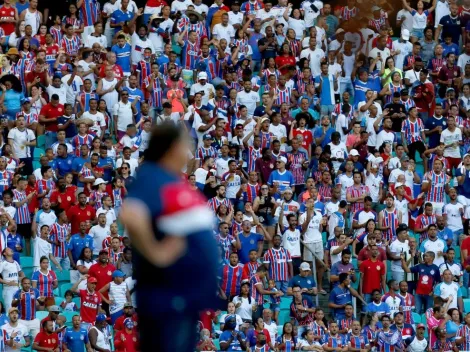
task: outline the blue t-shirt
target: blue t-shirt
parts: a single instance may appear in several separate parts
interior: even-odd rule
[[[453,231],[448,228],[449,227],[444,227],[444,229],[439,231],[438,229],[437,237],[441,239],[447,243],[447,240],[451,239],[452,241],[453,239]]]
[[[112,168],[110,168],[104,169],[103,179],[108,182],[111,181],[112,177],[112,173],[114,169],[114,164],[114,162],[112,158],[108,156],[109,157],[103,158],[99,157],[98,166],[101,167],[110,165],[113,166]]]
[[[330,292],[329,301],[330,302],[331,302],[338,305],[344,305],[352,302],[352,296],[350,290],[347,288],[344,289],[339,286],[337,286]],[[340,308],[338,309],[334,308],[333,311],[335,319],[340,319],[344,318],[345,315],[344,308]]]
[[[81,157],[77,157],[73,159],[72,167],[73,171],[74,171],[78,173],[80,172],[82,168],[85,163],[90,161],[91,160],[87,157],[86,159]],[[81,182],[77,180],[77,186],[79,187],[83,187],[84,184]]]
[[[288,287],[292,287],[296,285],[300,286],[302,288],[306,288],[310,290],[312,288],[317,287],[316,282],[313,276],[301,277],[303,276],[298,275],[293,277],[289,280]]]
[[[459,51],[459,46],[456,44],[451,42],[450,44],[447,44],[443,42],[441,44],[443,48],[443,56],[446,57],[449,53],[453,53],[457,56],[459,55],[460,49]]]
[[[132,47],[127,43],[122,47],[121,47],[117,44],[113,45],[111,49],[111,51],[115,53],[117,58],[116,59],[116,63],[122,68],[123,72],[130,72],[131,66],[131,55]]]
[[[129,94],[129,100],[132,104],[136,98],[137,100],[137,97],[140,97],[140,99],[136,104],[135,106],[138,113],[136,117],[136,123],[138,123],[140,119],[141,105],[141,101],[142,103],[145,99],[144,95],[141,89],[137,88],[131,89],[133,88],[128,87],[124,87],[123,90],[127,91]]]
[[[358,79],[357,79],[353,82],[354,86],[354,105],[357,105],[359,102],[366,101],[366,93],[368,90],[372,90],[374,84],[370,81],[364,82]]]
[[[58,171],[57,177],[64,177],[66,173],[72,172],[73,170],[72,165],[75,157],[71,155],[67,155],[67,157],[65,158],[57,157],[53,160],[55,160],[55,166]]]
[[[325,133],[325,137],[323,140],[321,144],[322,148],[325,148],[327,144],[331,142],[331,137],[332,133],[336,131],[334,128],[330,127],[327,129],[326,133],[323,132],[323,128],[320,126],[318,127],[316,127],[313,134],[314,140],[317,138],[321,138]]]
[[[334,97],[334,92],[333,95],[333,101],[332,98],[332,90],[334,90],[334,81],[336,81],[336,78],[332,78],[332,81],[330,81],[330,76],[333,76],[328,74],[327,76],[321,75],[316,76],[314,80],[316,84],[318,84],[322,83],[321,88],[320,97],[321,101],[321,105],[333,105],[335,104]]]
[[[94,244],[93,239],[90,235],[86,235],[82,238],[80,234],[76,234],[72,236],[69,243],[68,248],[70,251],[71,249],[72,257],[76,263],[84,247],[85,248],[89,248],[94,249]]]
[[[241,248],[238,252],[239,260],[240,263],[244,264],[248,262],[249,262],[249,252],[252,250],[258,250],[258,242],[264,242],[264,237],[260,234],[251,232],[249,236],[244,236],[243,232],[239,234],[239,238],[241,243]]]
[[[295,183],[294,177],[293,176],[291,172],[287,170],[286,169],[284,173],[281,173],[277,170],[276,170],[272,172],[271,173],[268,180],[268,184],[272,186],[276,182],[280,183],[279,184],[278,191],[281,193],[287,189],[288,187],[292,187]]]
[[[242,351],[238,338],[233,338],[233,339],[227,351]],[[227,342],[231,339],[232,335],[231,331],[225,330],[227,331],[223,331],[219,338],[219,343],[223,342]],[[243,340],[247,340],[243,332],[238,332]]]
[[[129,11],[123,12],[122,9],[117,9],[112,13],[111,18],[111,23],[116,24],[120,23],[121,22],[131,21],[134,15],[133,12]],[[117,33],[122,30],[122,26],[117,26],[119,27],[114,27],[114,33]]]
[[[7,236],[7,247],[13,250],[14,254],[13,255],[13,259],[19,263],[20,263],[20,252],[16,249],[16,245],[20,245],[23,249],[24,248],[22,236],[18,234],[14,235],[13,235],[9,233]]]
[[[389,314],[390,312],[390,307],[384,302],[380,302],[380,304],[378,305],[373,302],[372,302],[368,304],[367,305],[365,309],[366,312],[370,312],[374,313],[376,312],[380,314]]]
[[[137,250],[133,256],[135,278],[140,284],[136,299],[146,308],[142,314],[146,314],[150,317],[154,317],[161,312],[172,313],[180,310],[183,306],[186,312],[196,313],[204,309],[216,308],[218,248],[212,234],[213,214],[207,207],[207,200],[199,193],[191,189],[178,175],[169,172],[153,162],[144,162],[139,168],[137,175],[139,182],[134,182],[129,188],[129,199],[134,199],[143,203],[147,208],[155,238],[160,241],[170,235],[186,239],[188,250],[174,263],[165,268],[156,267],[145,259]],[[171,304],[156,304],[156,302],[174,302]],[[180,280],[183,272],[186,279]],[[198,290],[187,290],[196,286]]]
[[[441,126],[443,130],[447,128],[447,124],[446,120],[443,116],[439,119],[434,116],[433,116],[429,118],[428,119],[425,124],[425,128],[428,130],[432,130],[437,127]],[[433,133],[428,136],[429,144],[429,148],[434,148],[440,145],[440,133]]]
[[[458,194],[459,194],[467,198],[470,198],[470,170],[465,169],[464,173],[465,175],[463,184],[458,186]],[[457,168],[456,171],[456,176],[463,176],[461,168]]]
[[[64,338],[64,342],[67,344],[67,348],[72,352],[83,352],[86,344],[89,342],[87,330],[83,328],[80,328],[79,331],[75,331],[74,329],[69,327],[66,331]]]

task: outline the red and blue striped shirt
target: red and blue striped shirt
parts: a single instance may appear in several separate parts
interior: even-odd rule
[[[391,212],[387,211],[386,209],[382,210],[383,215],[382,222],[381,226],[385,227],[389,227],[389,229],[383,231],[383,239],[390,242],[395,239],[396,230],[399,224],[398,213],[397,209],[394,208]]]
[[[248,168],[247,173],[255,171],[255,164],[257,159],[261,157],[261,148],[255,149],[254,146],[249,146],[249,148],[247,150],[247,159]]]
[[[430,186],[426,194],[425,202],[434,202],[441,203],[445,202],[445,187],[448,180],[449,182],[449,177],[445,173],[441,171],[439,175],[432,171],[428,171],[424,177],[423,182],[429,182]],[[429,180],[430,177],[430,182]]]
[[[92,26],[98,21],[100,20],[100,4],[98,1],[94,0],[84,0],[80,9],[80,19],[82,24],[83,22],[85,27]]]
[[[423,142],[421,134],[424,130],[424,125],[421,119],[417,119],[413,122],[408,118],[402,122],[402,125],[401,132],[403,132],[406,139],[408,145],[419,141]]]
[[[264,256],[264,263],[269,265],[269,277],[276,281],[288,281],[290,278],[288,262],[293,262],[289,251],[282,247],[278,249],[272,248],[267,251]]]
[[[31,223],[31,218],[27,202],[24,203],[24,204],[17,208],[17,212],[16,210],[14,221],[15,220],[17,224],[26,224]],[[27,198],[25,191],[21,191],[21,192],[14,188],[13,193],[14,197],[13,198],[13,202],[20,202]]]
[[[221,281],[220,286],[224,293],[228,296],[238,295],[240,292],[240,287],[241,283],[243,266],[242,264],[238,264],[234,267],[227,263],[221,270]]]
[[[35,319],[36,309],[36,302],[40,295],[39,290],[34,288],[30,288],[27,292],[21,289],[20,289],[14,294],[13,298],[19,300],[18,308],[19,310],[20,316],[19,318],[23,320],[30,321]]]
[[[67,248],[66,238],[69,231],[69,225],[67,224],[61,225],[57,223],[52,224],[50,228],[49,237],[52,242],[58,241],[59,245],[53,243],[52,245],[53,255],[57,258],[66,258],[67,254],[68,246]]]
[[[48,297],[54,297],[53,286],[54,281],[57,281],[57,277],[55,273],[51,270],[49,270],[47,274],[43,274],[40,270],[38,270],[33,273],[31,280],[37,282],[37,287],[41,296]]]

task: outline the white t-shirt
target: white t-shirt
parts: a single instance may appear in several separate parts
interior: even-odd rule
[[[461,216],[461,211],[465,210],[464,209],[464,206],[460,203],[453,204],[451,203],[447,203],[443,208],[443,214],[447,215],[447,227],[451,229],[453,231],[462,230],[463,228],[463,224]]]
[[[173,1],[171,4],[171,12],[175,12],[179,11],[184,14],[187,9],[189,5],[193,5],[192,1],[190,0],[185,0],[181,1],[177,0],[179,1]]]
[[[99,137],[101,137],[101,133],[102,133],[101,127],[106,127],[105,117],[102,113],[97,111],[94,115],[89,111],[85,111],[87,112],[84,112],[81,118],[86,118],[92,120],[94,123],[93,127],[88,128],[92,131]]]
[[[109,228],[113,222],[115,222],[117,218],[115,214],[115,210],[112,208],[108,210],[107,210],[102,207],[96,211],[96,217],[97,219],[100,214],[104,213],[106,216],[107,221],[106,222],[106,226],[104,226]]]
[[[236,15],[233,11],[229,11],[228,13],[229,19],[229,24],[233,26],[233,25],[237,24],[241,25],[243,22],[243,13],[239,11]]]
[[[238,92],[236,98],[236,103],[240,105],[244,105],[247,107],[248,115],[249,117],[253,117],[254,112],[257,106],[260,101],[260,97],[258,93],[253,91],[248,92],[248,93],[243,90],[243,91]]]
[[[379,200],[379,195],[380,187],[381,189],[383,183],[383,179],[379,174],[375,175],[371,172],[367,175],[367,171],[364,171],[365,177],[365,184],[369,189],[369,194],[372,199],[373,202],[378,202]]]
[[[116,162],[116,168],[120,168],[123,163],[128,163],[130,167],[130,176],[136,177],[135,176],[136,170],[138,167],[138,159],[132,158],[132,157],[128,160],[124,160],[123,158],[119,158]]]
[[[110,230],[108,226],[103,227],[99,225],[95,225],[90,229],[89,234],[93,239],[93,254],[98,256],[99,250],[100,252],[103,248],[102,244],[105,239],[111,235]]]
[[[66,88],[66,103],[74,105],[77,96],[80,92],[83,86],[83,81],[81,77],[77,76],[75,76],[70,86],[68,83],[67,83],[71,76],[71,74],[64,75],[61,80],[63,84]]]
[[[98,43],[102,48],[106,48],[108,47],[107,43],[107,39],[105,35],[101,35],[98,37],[90,34],[86,37],[85,44],[84,46],[91,49],[94,43]]]
[[[418,80],[419,80],[419,77],[420,73],[415,71],[414,69],[410,69],[405,72],[405,76],[404,77],[405,79],[409,79],[411,85]]]
[[[345,143],[347,138],[343,131],[343,128],[348,128],[348,124],[347,117],[343,114],[339,114],[336,120],[335,124],[335,128],[338,133],[339,131],[339,133],[341,137],[341,142]]]
[[[48,258],[51,253],[52,255],[52,245],[48,242],[39,237],[39,235],[35,237],[37,238],[32,239],[34,248],[33,265],[34,267],[38,267],[39,269],[40,263],[40,258],[44,256]]]
[[[22,270],[19,264],[15,260],[12,262],[8,262],[7,260],[3,260],[0,264],[0,273],[2,276],[3,280],[8,281],[14,281],[18,283],[18,273]]]
[[[299,257],[301,256],[300,247],[300,241],[301,231],[298,229],[294,229],[296,230],[292,231],[288,228],[283,232],[282,237],[282,247],[283,247],[288,250],[292,257]]]
[[[29,146],[25,146],[24,143],[29,142],[35,141],[36,139],[33,131],[27,128],[21,131],[16,127],[9,131],[8,135],[8,139],[13,139],[13,151],[16,157],[20,159],[32,157]]]
[[[5,340],[10,340],[10,336],[14,333],[16,333],[16,335],[13,339],[13,341],[17,343],[24,344],[25,342],[25,337],[30,336],[28,329],[25,325],[19,322],[18,321],[16,327],[12,327],[9,323],[5,324],[0,328],[5,331],[6,337],[5,335]],[[5,352],[17,352],[18,350],[5,344]]]
[[[451,302],[448,309],[457,308],[457,303],[458,293],[460,289],[459,285],[455,282],[451,282],[450,284],[444,283],[446,282],[440,282],[442,283],[438,284],[435,290],[436,293],[439,293],[438,296],[444,299],[448,298],[449,296],[453,296],[453,300]]]
[[[236,308],[236,314],[238,314],[242,319],[247,320],[252,320],[253,306],[255,304],[255,300],[251,297],[251,304],[248,299],[249,298],[244,298],[239,296],[235,296],[232,301],[236,306],[239,302],[241,303],[240,307]]]
[[[463,72],[464,68],[465,70],[465,65],[470,62],[470,55],[465,54],[467,53],[462,53],[458,58],[457,66],[459,66]]]
[[[321,49],[317,47],[314,51],[309,48],[302,50],[301,55],[300,53],[300,58],[308,58],[310,62],[310,67],[312,72],[312,76],[315,77],[321,74],[321,70],[320,67],[321,61],[325,56],[325,52]]]
[[[397,22],[401,20],[402,17],[405,17],[405,19],[402,23],[401,26],[401,30],[406,29],[410,31],[411,32],[413,28],[413,17],[409,11],[404,9],[401,9],[397,14]]]
[[[409,247],[408,240],[401,242],[397,239],[390,244],[390,250],[393,255],[399,255],[402,253],[408,252],[409,251]],[[401,265],[401,259],[397,260],[392,260],[391,263],[391,267],[392,271],[399,272],[404,272],[404,271]]]
[[[371,57],[374,59],[378,57],[380,53],[380,57],[384,60],[390,56],[390,48],[389,50],[386,46],[383,50],[381,50],[377,47],[374,47],[369,53],[369,57]],[[380,70],[382,65],[381,61],[378,61],[376,65],[376,69]]]
[[[454,131],[452,132],[448,129],[446,129],[442,131],[440,139],[440,143],[443,143],[445,146],[462,141],[462,133],[460,129],[461,128],[456,127]],[[444,148],[444,157],[459,158],[461,157],[460,152],[460,148],[461,147],[458,146],[454,147]]]
[[[194,96],[197,92],[204,91],[204,95],[202,96],[201,101],[203,105],[207,105],[209,101],[209,96],[211,91],[215,96],[215,89],[213,85],[209,83],[202,85],[200,83],[196,83],[191,86],[190,92],[190,96]]]
[[[317,210],[315,209],[312,215],[310,222],[304,235],[304,243],[317,243],[322,241],[322,236],[320,230],[320,225],[323,218],[322,214]],[[306,221],[307,217],[307,211],[300,216],[299,220],[299,224],[302,225]]]
[[[54,87],[51,85],[47,86],[46,91],[47,92],[49,96],[49,100],[50,100],[53,94],[57,94],[59,97],[59,103],[62,104],[62,105],[67,103],[67,85],[63,84],[60,84],[62,85],[58,88]]]
[[[150,48],[153,54],[154,52],[155,54],[155,49],[153,45],[153,42],[147,37],[144,38],[145,40],[140,39],[139,35],[135,32],[134,32],[131,37],[132,51],[131,57],[133,65],[134,64],[136,64],[143,59],[144,49],[146,48]]]
[[[223,26],[222,23],[217,23],[213,28],[212,32],[215,38],[219,40],[222,39],[226,39],[227,43],[231,43],[232,40],[235,36],[235,31],[234,27],[230,24],[227,24],[227,26]]]
[[[395,208],[400,211],[401,211],[402,215],[402,223],[406,224],[407,226],[409,223],[409,211],[408,207],[409,201],[405,198],[403,196],[403,199],[401,201],[397,199],[394,200]]]
[[[306,25],[304,20],[300,19],[294,19],[296,18],[289,17],[288,24],[288,28],[293,29],[295,32],[297,41],[298,40],[302,40],[305,29],[306,29]]]
[[[343,142],[341,142],[337,145],[334,145],[332,142],[328,144],[330,147],[331,153],[331,157],[346,159],[348,154],[347,149],[347,148]],[[333,161],[333,165],[335,172],[337,172],[342,162],[338,161]]]
[[[395,51],[400,50],[399,54],[395,56],[395,65],[398,69],[403,70],[403,65],[405,56],[412,52],[412,44],[408,41],[402,42],[398,39],[392,42],[392,50]]]
[[[380,146],[385,142],[389,143],[392,147],[395,140],[395,133],[392,131],[388,132],[384,130],[382,130],[377,134],[376,141],[376,149],[379,150]]]
[[[117,127],[118,131],[126,131],[128,125],[133,123],[134,122],[132,109],[131,107],[131,103],[129,100],[126,104],[121,101],[120,101],[114,105],[113,110],[113,116],[117,116]]]
[[[80,60],[79,62],[79,66],[81,66],[85,72],[91,70],[91,66],[92,67],[96,65],[92,62],[89,63],[83,60]],[[95,88],[96,90],[95,78],[95,74],[92,72],[87,75],[83,77],[82,76],[82,80],[90,79],[91,81],[93,91]]]

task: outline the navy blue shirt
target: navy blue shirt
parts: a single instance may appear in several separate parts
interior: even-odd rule
[[[168,172],[154,163],[143,163],[137,173],[138,182],[134,182],[129,189],[129,197],[144,203],[148,209],[155,238],[160,241],[170,234],[186,239],[188,249],[183,256],[170,266],[163,268],[158,268],[151,264],[136,250],[133,255],[135,279],[140,283],[137,292],[137,299],[142,307],[146,307],[141,314],[146,314],[149,319],[161,312],[173,313],[182,310],[196,313],[204,309],[215,308],[216,302],[218,249],[212,233],[213,221],[213,215],[207,207],[207,201],[200,193],[189,188],[188,184],[182,181],[180,176]],[[190,290],[189,287],[197,287],[197,290]],[[160,304],[165,301],[169,304]]]
[[[299,275],[298,275],[296,276],[295,276],[289,280],[288,287],[294,287],[292,286],[296,285],[300,286],[303,290],[303,288],[311,289],[315,287],[317,287],[315,279],[311,276],[303,277]]]
[[[463,196],[467,198],[470,198],[470,172],[469,170],[465,170],[464,180],[463,184],[458,186],[458,194]],[[458,167],[456,170],[456,176],[463,176],[462,170]]]
[[[72,122],[65,130],[66,134],[66,138],[70,138],[74,137],[77,133],[75,124]],[[65,125],[71,118],[72,117],[61,116],[60,118],[59,116],[57,122],[58,126],[63,125]]]
[[[441,118],[437,118],[433,116],[426,121],[425,128],[430,131],[437,127],[441,126],[443,130],[447,128],[447,124],[446,119],[442,115]],[[429,148],[434,148],[440,145],[440,132],[436,132],[429,135],[428,134],[429,142]]]
[[[112,177],[112,172],[114,168],[114,164],[113,159],[110,157],[102,158],[100,157],[98,162],[98,166],[101,167],[110,165],[113,166],[112,168],[105,168],[104,170],[103,179],[108,182],[111,181]]]
[[[452,42],[458,45],[459,45],[459,40],[462,33],[462,26],[460,17],[458,15],[456,18],[452,18],[450,14],[443,16],[440,20],[439,25],[443,26],[441,33],[446,33],[451,35],[452,37]]]

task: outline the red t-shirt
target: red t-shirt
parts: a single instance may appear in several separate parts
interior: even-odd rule
[[[462,242],[461,247],[461,251],[466,250],[467,250],[467,257],[470,256],[470,237],[466,237]],[[470,259],[469,260],[468,258],[466,263],[463,260],[463,255],[462,258],[462,264],[465,265],[463,264],[468,264]]]
[[[116,319],[114,326],[114,330],[124,330],[124,325],[123,323],[127,316],[123,315]],[[132,316],[132,320],[136,329],[138,322],[137,314],[135,312]]]
[[[302,147],[308,150],[308,146],[312,145],[313,143],[313,136],[310,130],[307,129],[303,130],[296,128],[293,132],[293,136],[295,137],[299,135],[301,135],[303,136],[302,143]]]
[[[115,336],[114,341],[116,352],[135,352],[140,351],[139,344],[139,339],[138,339],[136,331],[130,332],[132,333],[128,333],[125,331],[118,331]]]
[[[68,189],[67,187],[65,193],[61,193],[57,190],[55,190],[51,195],[50,199],[51,203],[55,203],[59,204],[59,207],[64,210],[67,211],[76,203],[76,199],[74,189],[70,187]]]
[[[88,275],[96,278],[98,282],[97,282],[95,290],[98,291],[107,284],[112,281],[112,274],[116,269],[114,265],[108,263],[105,267],[101,266],[101,264],[99,263],[94,263],[90,268],[88,272]],[[108,298],[108,294],[107,292],[103,295],[107,298]]]
[[[295,66],[296,64],[296,62],[295,57],[291,56],[286,56],[288,57],[283,56],[279,56],[275,58],[275,61],[278,67],[280,67],[284,65]],[[281,69],[280,70],[281,74],[283,75],[287,73],[289,68],[285,67]]]
[[[200,313],[200,320],[203,326],[203,328],[208,329],[212,334],[212,322],[215,316],[215,311],[208,309],[206,309]]]
[[[370,259],[370,251],[368,247],[367,246],[360,250],[360,251],[358,255],[358,261],[365,261],[369,259]],[[380,247],[378,247],[379,253],[378,260],[385,262],[387,259],[386,253],[384,249]]]
[[[49,334],[43,331],[40,331],[36,336],[34,340],[35,343],[38,343],[39,346],[43,348],[48,348],[54,350],[59,347],[59,338],[57,333],[55,333]]]
[[[383,262],[376,260],[375,262],[369,259],[361,263],[359,270],[364,275],[362,293],[368,294],[372,293],[373,290],[377,289],[381,290],[381,281],[382,275],[385,275],[385,266]]]
[[[32,83],[36,77],[39,77],[40,81],[38,82],[41,83],[43,85],[47,84],[46,83],[47,72],[37,72],[33,70],[34,71],[31,71],[26,74],[25,79],[26,83]]]
[[[29,212],[32,214],[36,211],[34,210],[39,208],[39,202],[36,194],[31,200],[28,205]],[[28,184],[25,189],[26,196],[27,195],[28,195],[34,191],[38,192],[36,186],[31,186]]]
[[[11,6],[7,7],[5,5],[0,7],[0,18],[5,19],[9,19],[14,20],[15,18],[15,8]],[[0,24],[0,26],[4,31],[7,36],[14,32],[16,23],[14,22],[7,22],[9,23],[4,23]]]
[[[113,65],[113,69],[115,76],[115,78],[119,80],[123,77],[123,71],[119,64],[115,64]],[[106,63],[102,65],[99,72],[100,78],[104,78],[106,74],[105,75],[105,70],[108,65]]]
[[[79,226],[81,222],[86,221],[90,221],[94,220],[96,216],[96,212],[94,208],[87,204],[83,210],[78,204],[73,206],[68,209],[67,214],[68,219],[71,224],[71,233],[74,234],[79,232]]]
[[[46,119],[50,119],[57,118],[63,115],[64,111],[64,107],[62,104],[58,104],[55,108],[51,103],[49,103],[42,107],[42,108],[40,112],[40,115],[45,117]],[[58,132],[58,127],[56,119],[55,121],[47,122],[45,127],[47,131]]]
[[[101,296],[97,292],[91,293],[87,290],[79,290],[79,294],[81,301],[80,315],[82,322],[91,323],[91,324],[95,323],[96,317],[98,312],[98,308],[101,304]]]

